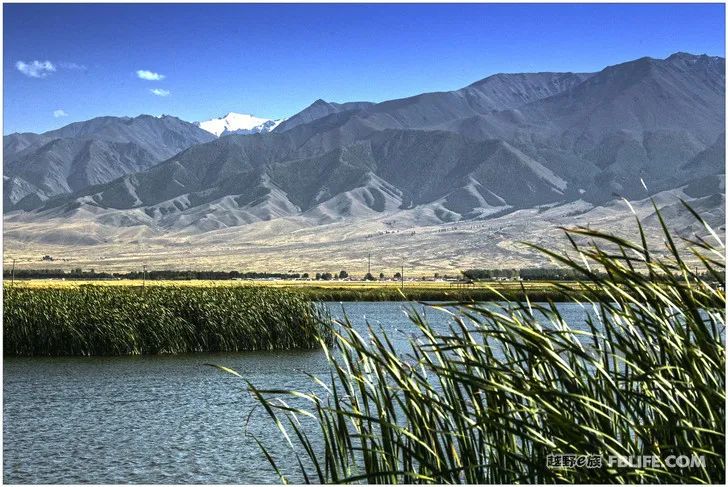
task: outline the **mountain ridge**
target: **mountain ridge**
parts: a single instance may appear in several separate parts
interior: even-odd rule
[[[700,183],[722,175],[725,85],[724,58],[676,53],[665,59],[643,58],[607,67],[596,73],[528,73],[494,74],[455,91],[427,93],[379,103],[364,102],[336,103],[319,100],[265,133],[227,135],[192,145],[158,163],[114,180],[78,189],[24,205],[30,219],[63,218],[102,211],[106,225],[139,225],[171,231],[202,232],[280,218],[303,218],[320,224],[390,214],[413,225],[481,220],[521,210],[580,202],[599,207],[619,198],[640,199],[652,194],[685,187],[698,201],[722,201],[725,187]],[[40,142],[30,133],[4,143],[20,153]],[[20,183],[10,187],[12,196],[28,190]]]
[[[77,122],[40,134],[14,134],[4,137],[3,159],[4,179],[4,210],[31,208],[51,197],[80,190],[91,185],[110,181],[120,176],[146,169],[195,144],[213,140],[214,136],[176,117],[142,115],[135,117],[99,117],[83,122]]]

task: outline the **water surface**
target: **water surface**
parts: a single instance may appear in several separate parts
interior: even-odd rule
[[[204,364],[213,363],[233,368],[258,387],[286,388],[307,391],[316,389],[306,373],[324,376],[328,370],[322,351],[297,351],[100,358],[5,358],[4,364],[3,390],[4,394],[4,482],[9,483],[277,483],[278,479],[249,434],[254,434],[277,452],[277,460],[284,465],[294,466],[295,458],[287,451],[279,434],[265,413],[244,390],[244,384],[238,379]],[[397,302],[327,304],[333,315],[339,318],[345,312],[360,332],[366,333],[366,322],[381,326],[392,336],[397,347],[405,351],[408,337],[417,332],[404,313],[412,304]],[[443,312],[414,305],[435,327],[444,331],[450,318]],[[558,304],[569,323],[583,322],[584,309],[577,304]]]

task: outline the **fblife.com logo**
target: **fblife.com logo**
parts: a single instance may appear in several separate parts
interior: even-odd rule
[[[584,468],[600,468],[604,466],[611,468],[704,468],[706,464],[705,457],[701,455],[669,455],[663,458],[654,455],[632,456],[606,456],[586,454],[549,454],[546,459],[547,467],[555,469]]]

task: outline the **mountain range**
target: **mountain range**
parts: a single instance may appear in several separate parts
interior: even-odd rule
[[[84,122],[73,123],[59,129],[40,134],[30,133],[16,133],[4,137],[3,164],[4,211],[36,208],[50,197],[82,190],[92,185],[109,182],[121,176],[145,170],[193,145],[214,140],[213,135],[191,124],[170,116],[155,117],[143,115],[135,118],[125,117],[100,117]]]
[[[725,137],[725,58],[677,53],[665,59],[643,58],[608,67],[596,73],[545,73],[495,74],[456,91],[428,93],[379,103],[363,102],[335,103],[319,100],[282,122],[234,114],[206,122],[188,123],[171,116],[126,118],[102,117],[41,134],[13,134],[4,137],[4,179],[6,224],[87,219],[109,228],[148,228],[159,234],[174,232],[201,233],[266,221],[300,219],[313,226],[390,216],[413,227],[500,218],[521,210],[551,208],[578,203],[591,208],[607,207],[620,198],[636,200],[674,190],[708,210],[723,224]]]

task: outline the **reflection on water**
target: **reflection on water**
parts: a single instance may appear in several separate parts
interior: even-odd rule
[[[213,363],[233,368],[259,388],[271,387],[309,391],[315,389],[306,373],[324,375],[328,370],[322,351],[297,351],[102,358],[8,358],[4,360],[4,482],[9,483],[270,483],[278,480],[255,443],[246,433],[254,434],[266,444],[281,446],[280,436],[266,415],[245,392],[242,381],[203,364]],[[407,337],[417,332],[406,316],[407,303],[377,303],[328,303],[334,317],[340,317],[345,313],[361,332],[365,332],[365,323],[381,324],[401,350],[406,349]],[[446,329],[449,317],[442,311],[415,305],[437,328]],[[560,304],[567,321],[575,324],[584,320],[584,309],[575,304]],[[278,456],[281,464],[294,465],[294,457]]]

